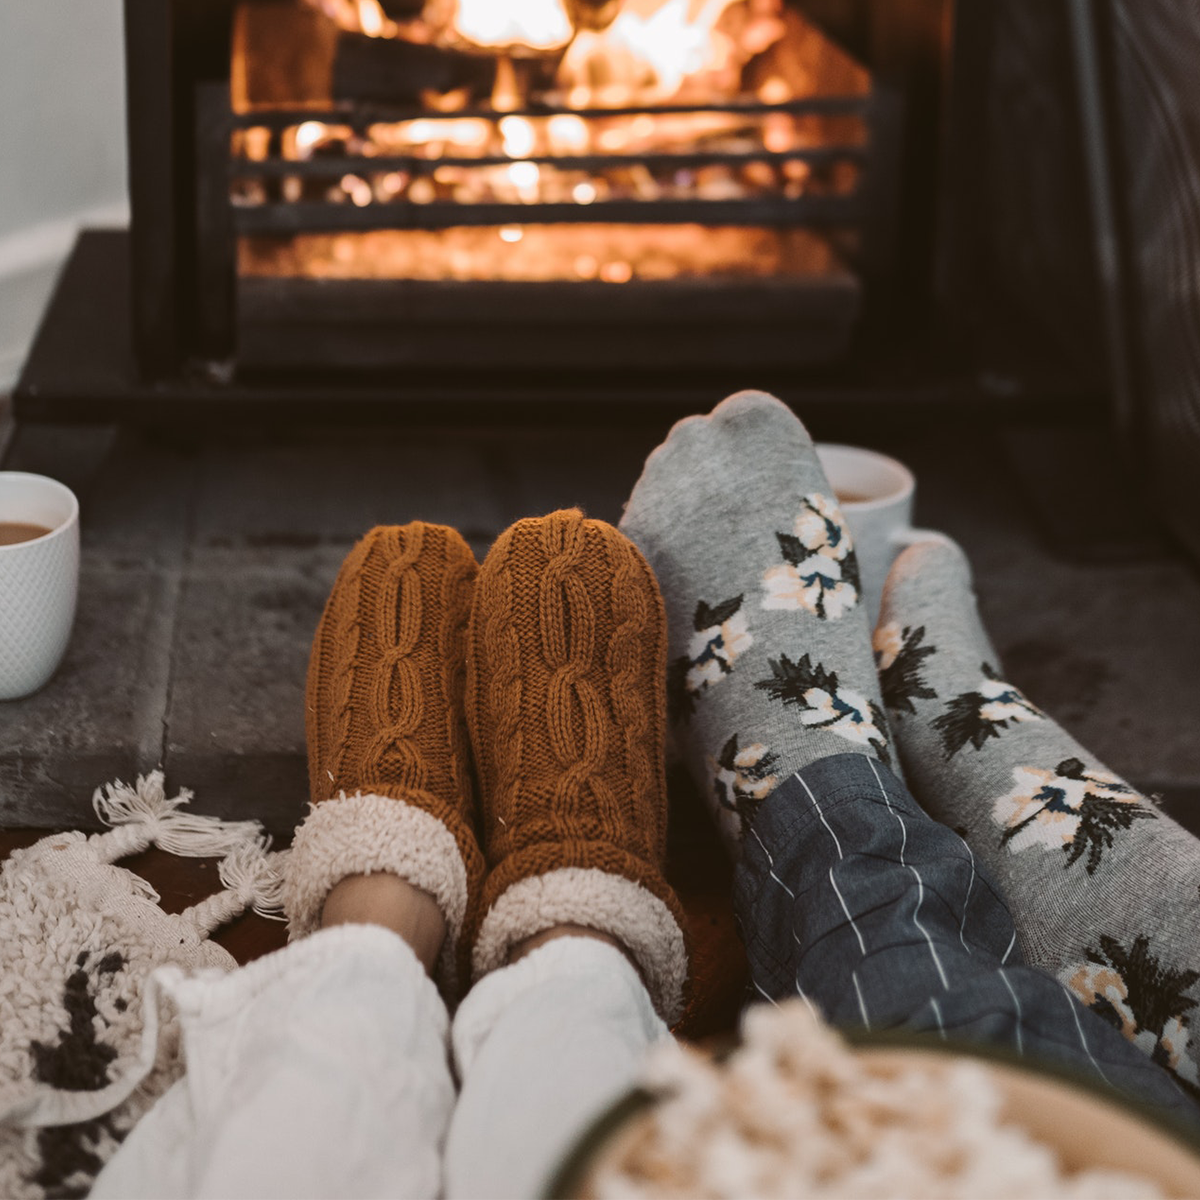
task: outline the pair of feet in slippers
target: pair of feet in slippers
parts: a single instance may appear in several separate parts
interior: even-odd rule
[[[353,550],[337,578],[314,642],[306,701],[313,810],[295,838],[285,901],[295,934],[316,928],[329,891],[347,876],[389,872],[432,896],[446,925],[436,975],[451,995],[509,959],[515,947],[553,926],[584,926],[616,939],[636,963],[661,1015],[672,1024],[682,1011],[687,965],[681,908],[663,874],[667,810],[663,765],[668,741],[710,803],[722,836],[735,858],[759,807],[784,779],[818,759],[854,751],[901,770],[930,814],[1013,853],[1038,839],[1084,857],[1101,853],[1113,819],[1130,829],[1148,804],[1104,770],[999,675],[996,657],[978,620],[966,559],[948,539],[924,541],[905,550],[891,569],[873,648],[851,538],[806,429],[784,404],[760,393],[740,393],[705,416],[681,421],[646,463],[618,529],[571,510],[519,522],[500,536],[481,566],[455,530],[421,523],[375,529]],[[1070,787],[1108,801],[1101,828],[1082,829]],[[1037,802],[1037,791],[1058,781],[1067,789],[1060,812]]]

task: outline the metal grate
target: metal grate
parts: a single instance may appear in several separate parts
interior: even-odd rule
[[[816,97],[775,104],[753,102],[608,108],[530,107],[511,113],[479,108],[447,114],[368,107],[260,111],[246,114],[210,113],[200,144],[208,149],[207,175],[224,181],[232,229],[239,234],[287,234],[346,230],[435,229],[466,225],[597,223],[739,225],[858,228],[868,222],[872,193],[880,183],[881,165],[874,161],[884,125],[896,120],[881,92],[866,96]],[[432,158],[418,153],[375,155],[336,153],[298,160],[281,154],[281,132],[309,121],[348,128],[364,136],[372,124],[477,120],[496,122],[511,116],[538,121],[565,115],[590,125],[620,117],[659,117],[689,114],[726,115],[754,119],[840,116],[860,119],[866,132],[864,139],[771,151],[764,146],[643,153],[442,154]],[[585,203],[537,200],[516,202],[396,199],[359,204],[280,197],[278,183],[287,179],[336,181],[343,176],[403,172],[415,179],[429,178],[442,167],[476,170],[511,166],[518,161],[560,172],[584,172],[598,176],[636,168],[661,181],[681,172],[720,165],[738,171],[755,166],[774,168],[798,162],[820,170],[850,163],[857,181],[851,189],[823,193],[818,186],[802,195],[785,195],[782,189],[761,188],[740,198],[707,198],[667,183],[655,199],[616,198]],[[269,153],[254,160],[236,152],[236,131],[270,130]],[[259,184],[261,199],[247,200],[246,184]]]

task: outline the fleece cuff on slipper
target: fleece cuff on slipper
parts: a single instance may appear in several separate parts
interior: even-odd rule
[[[688,962],[683,932],[667,905],[642,885],[608,871],[574,867],[567,867],[524,878],[507,887],[491,907],[481,923],[473,950],[473,974],[476,979],[503,965],[512,946],[557,924],[574,924],[591,928],[615,938],[629,950],[640,969],[656,1009],[670,1026],[682,1015]]]
[[[289,921],[289,937],[291,941],[319,929],[323,906],[330,890],[348,876],[388,872],[433,895],[448,929],[438,968],[438,983],[452,996],[459,991],[458,950],[468,905],[467,870],[455,838],[444,823],[422,807],[430,799],[414,791],[411,802],[374,794],[343,794],[315,805],[296,833],[285,874],[284,909]]]

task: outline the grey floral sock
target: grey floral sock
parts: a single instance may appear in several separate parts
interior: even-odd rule
[[[871,658],[867,618],[860,602],[857,563],[847,529],[805,428],[784,404],[762,393],[742,392],[724,401],[709,416],[684,419],[650,456],[628,502],[620,528],[638,545],[655,571],[665,601],[669,627],[668,691],[673,744],[715,811],[720,830],[735,855],[755,809],[783,779],[818,758],[854,750],[888,761],[887,733]]]
[[[959,547],[947,540],[917,543],[897,558],[888,577],[874,645],[883,696],[906,775],[917,798],[931,815],[956,829],[1005,893],[1027,961],[1053,974],[1200,1097],[1200,1043],[1192,1034],[1200,992],[1200,842],[1100,763],[1017,689],[1004,681],[999,662],[978,617],[968,562]]]

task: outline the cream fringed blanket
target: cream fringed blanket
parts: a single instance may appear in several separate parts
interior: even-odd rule
[[[267,917],[280,913],[281,863],[257,821],[227,822],[186,812],[190,792],[167,798],[161,772],[154,772],[131,787],[118,782],[96,791],[92,804],[109,831],[89,836],[78,832],[55,834],[11,855],[0,867],[0,1195],[9,1200],[86,1196],[96,1175],[137,1120],[181,1073],[177,1019],[160,1004],[148,977],[157,966],[233,970],[235,960],[207,935],[249,908]],[[153,846],[184,857],[218,857],[223,890],[178,915],[164,913],[151,886],[115,862]]]

